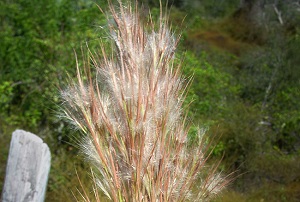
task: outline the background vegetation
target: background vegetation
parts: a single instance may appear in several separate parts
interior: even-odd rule
[[[209,128],[209,133],[222,136],[213,151],[214,157],[219,158],[224,155],[222,167],[226,170],[232,171],[238,169],[242,174],[217,201],[300,201],[300,88],[300,6],[297,0],[228,0],[224,1],[214,0],[176,0],[169,2],[171,8],[170,19],[177,31],[181,31],[183,35],[178,56],[182,55],[185,59],[184,72],[187,76],[194,75],[187,102],[193,100],[190,109],[190,119],[195,126],[200,125]],[[52,153],[52,162],[46,201],[73,201],[75,196],[79,197],[76,188],[80,188],[75,169],[88,190],[90,177],[84,172],[89,169],[74,145],[77,134],[69,129],[65,123],[57,119],[55,115],[59,102],[58,89],[65,85],[67,73],[72,77],[75,73],[75,62],[74,51],[81,53],[81,47],[88,43],[90,48],[97,47],[99,39],[106,40],[106,24],[105,19],[93,1],[51,0],[7,0],[0,2],[0,152],[0,189],[2,189],[11,134],[14,129],[21,128],[37,134],[47,142]],[[145,10],[150,9],[154,16],[159,13],[159,4],[153,0],[144,0]],[[104,11],[107,5],[106,0],[96,2]]]

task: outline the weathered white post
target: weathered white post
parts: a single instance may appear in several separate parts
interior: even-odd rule
[[[31,133],[21,130],[17,130],[13,132],[12,137],[7,165],[6,169],[6,173],[4,185],[2,195],[2,202],[39,202],[44,201],[48,177],[50,166],[51,157],[49,149],[46,143],[43,143],[42,139],[35,135]]]

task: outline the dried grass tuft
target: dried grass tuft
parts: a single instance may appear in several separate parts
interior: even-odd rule
[[[142,23],[137,4],[124,4],[119,1],[118,10],[110,3],[109,7],[113,21],[110,20],[110,38],[114,43],[113,54],[109,55],[102,44],[100,53],[93,53],[89,50],[83,73],[77,64],[77,80],[71,82],[68,88],[61,92],[62,102],[62,116],[86,135],[81,142],[82,150],[96,169],[93,178],[97,186],[108,198],[114,201],[205,201],[218,193],[229,182],[216,171],[218,165],[207,168],[208,146],[204,144],[203,135],[199,130],[199,144],[193,147],[186,141],[189,130],[183,106],[187,81],[183,79],[179,66],[174,65],[176,47],[179,40],[169,28],[167,17],[161,11],[158,23],[154,23],[150,14],[147,22]],[[100,201],[99,196],[95,193],[95,200]],[[83,193],[83,197],[88,202],[87,195]]]

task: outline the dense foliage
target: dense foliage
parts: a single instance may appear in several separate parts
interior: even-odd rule
[[[241,1],[175,0],[170,12],[171,22],[179,27],[175,30],[183,33],[183,39],[180,44],[180,50],[184,59],[184,73],[188,77],[193,75],[193,81],[190,87],[187,102],[190,120],[195,127],[199,125],[207,127],[209,133],[220,135],[212,154],[218,158],[224,155],[222,167],[226,170],[240,170],[241,175],[220,200],[225,201],[298,201],[300,197],[300,149],[300,105],[299,101],[300,67],[300,21],[299,2],[291,0],[267,1],[255,0]],[[52,153],[52,162],[47,195],[47,201],[73,201],[72,191],[77,195],[76,187],[80,187],[75,171],[76,168],[83,184],[88,182],[89,176],[84,174],[88,166],[77,155],[76,142],[69,136],[77,136],[67,128],[67,124],[57,119],[55,113],[58,102],[58,89],[64,87],[68,76],[73,77],[75,73],[75,61],[74,50],[80,57],[81,47],[87,43],[92,50],[97,46],[101,38],[107,30],[105,18],[93,1],[47,0],[40,1],[9,0],[0,2],[0,120],[0,187],[2,188],[11,132],[19,127],[40,135],[48,144]],[[144,0],[145,9],[150,9],[154,17],[159,13],[158,1]],[[105,0],[95,2],[105,11],[107,4]],[[193,142],[193,132],[190,136]]]

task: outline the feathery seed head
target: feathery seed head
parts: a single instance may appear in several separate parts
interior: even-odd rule
[[[169,29],[166,17],[161,14],[158,25],[153,24],[151,17],[146,28],[143,24],[138,12],[138,6],[133,7],[130,3],[124,5],[119,1],[119,12],[110,3],[110,10],[113,20],[110,24],[110,36],[115,45],[114,53],[110,58],[102,47],[102,53],[94,54],[89,53],[92,66],[97,70],[94,77],[90,72],[89,66],[86,70],[88,79],[84,81],[78,67],[78,81],[70,82],[70,86],[61,93],[63,109],[63,116],[86,135],[82,142],[82,150],[97,170],[96,180],[99,189],[110,199],[114,201],[161,201],[206,200],[207,196],[217,194],[226,183],[219,175],[215,175],[216,169],[207,170],[205,165],[207,160],[205,156],[207,150],[202,141],[202,133],[199,133],[200,144],[195,148],[189,148],[187,141],[189,127],[186,126],[182,107],[183,103],[185,85],[180,72],[180,67],[174,67],[175,52],[178,41]],[[203,180],[199,192],[195,191],[191,188],[196,185],[199,178]]]

